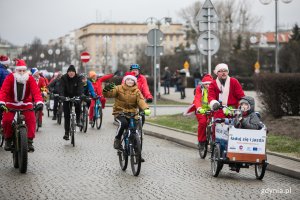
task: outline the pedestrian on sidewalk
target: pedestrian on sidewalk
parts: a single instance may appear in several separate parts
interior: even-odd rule
[[[164,92],[165,96],[166,94],[170,94],[170,88],[169,90],[170,86],[171,78],[171,74],[168,67],[165,67],[165,71],[163,75],[162,79],[164,83]]]
[[[186,97],[185,92],[185,88],[187,87],[187,83],[186,72],[184,69],[181,69],[179,72],[179,77],[177,81],[181,97],[181,99],[184,99]]]

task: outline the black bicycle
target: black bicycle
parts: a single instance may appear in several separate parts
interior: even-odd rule
[[[25,173],[27,172],[28,158],[28,146],[27,131],[27,127],[25,123],[25,118],[23,114],[23,112],[29,111],[33,111],[35,109],[8,109],[10,113],[11,112],[15,112],[16,116],[17,116],[14,120],[12,124],[13,134],[13,143],[11,151],[13,155],[13,164],[15,168],[19,168],[20,173]]]
[[[56,116],[57,114],[57,122],[60,126],[61,123],[63,111],[63,104],[61,98],[60,99],[58,94],[54,94],[54,97],[57,98],[58,98],[58,102],[57,111]]]
[[[130,155],[131,166],[132,172],[134,176],[138,176],[140,172],[141,168],[141,154],[142,150],[141,141],[141,133],[139,130],[138,125],[141,120],[141,116],[139,113],[138,119],[135,119],[136,113],[127,113],[121,112],[120,115],[122,116],[129,117],[129,126],[122,136],[121,143],[122,141],[122,149],[118,150],[119,161],[121,169],[124,171],[127,169],[128,162],[128,158]]]
[[[82,126],[80,127],[80,131],[84,131],[82,132],[86,133],[88,125],[88,106],[87,102],[92,100],[88,97],[86,96],[82,99],[81,108],[81,115],[80,119],[82,123]]]
[[[205,114],[207,118],[207,125],[205,135],[206,133],[206,138],[205,145],[202,147],[198,147],[200,158],[205,159],[207,152],[210,152],[211,154],[211,148],[213,145],[212,135],[212,131],[213,117],[213,111],[209,111],[211,110],[207,111],[206,110]],[[210,149],[208,147],[209,145]]]
[[[3,131],[2,124],[0,121],[0,147],[2,147],[4,142],[4,138]]]
[[[75,103],[79,103],[81,101],[79,97],[71,97],[73,98],[66,97],[62,97],[60,98],[65,100],[63,101],[68,101],[70,102],[69,107],[70,105],[70,129],[71,143],[73,146],[74,148],[75,144],[75,140],[76,126],[76,114],[74,110],[75,109],[74,106],[75,108]]]

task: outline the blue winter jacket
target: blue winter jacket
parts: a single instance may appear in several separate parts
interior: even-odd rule
[[[85,85],[84,86],[84,95],[94,97],[96,96],[93,86],[91,82],[92,81],[87,80],[87,84]]]
[[[0,64],[0,88],[1,88],[4,81],[4,80],[9,73],[10,73],[6,68],[4,65]]]

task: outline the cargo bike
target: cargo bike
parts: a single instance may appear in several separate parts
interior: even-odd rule
[[[256,179],[262,180],[265,174],[266,168],[268,163],[267,162],[266,148],[267,130],[266,126],[259,130],[247,129],[235,128],[234,123],[235,118],[231,118],[217,119],[212,118],[215,129],[215,140],[212,144],[211,151],[211,171],[213,176],[217,177],[222,169],[224,164],[228,164],[231,170],[234,171],[239,172],[241,168],[248,168],[252,165],[254,165]],[[236,109],[235,112],[239,110]]]

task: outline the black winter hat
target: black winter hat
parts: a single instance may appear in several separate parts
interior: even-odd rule
[[[76,73],[76,70],[74,65],[70,65],[67,71],[67,72],[71,71]]]

